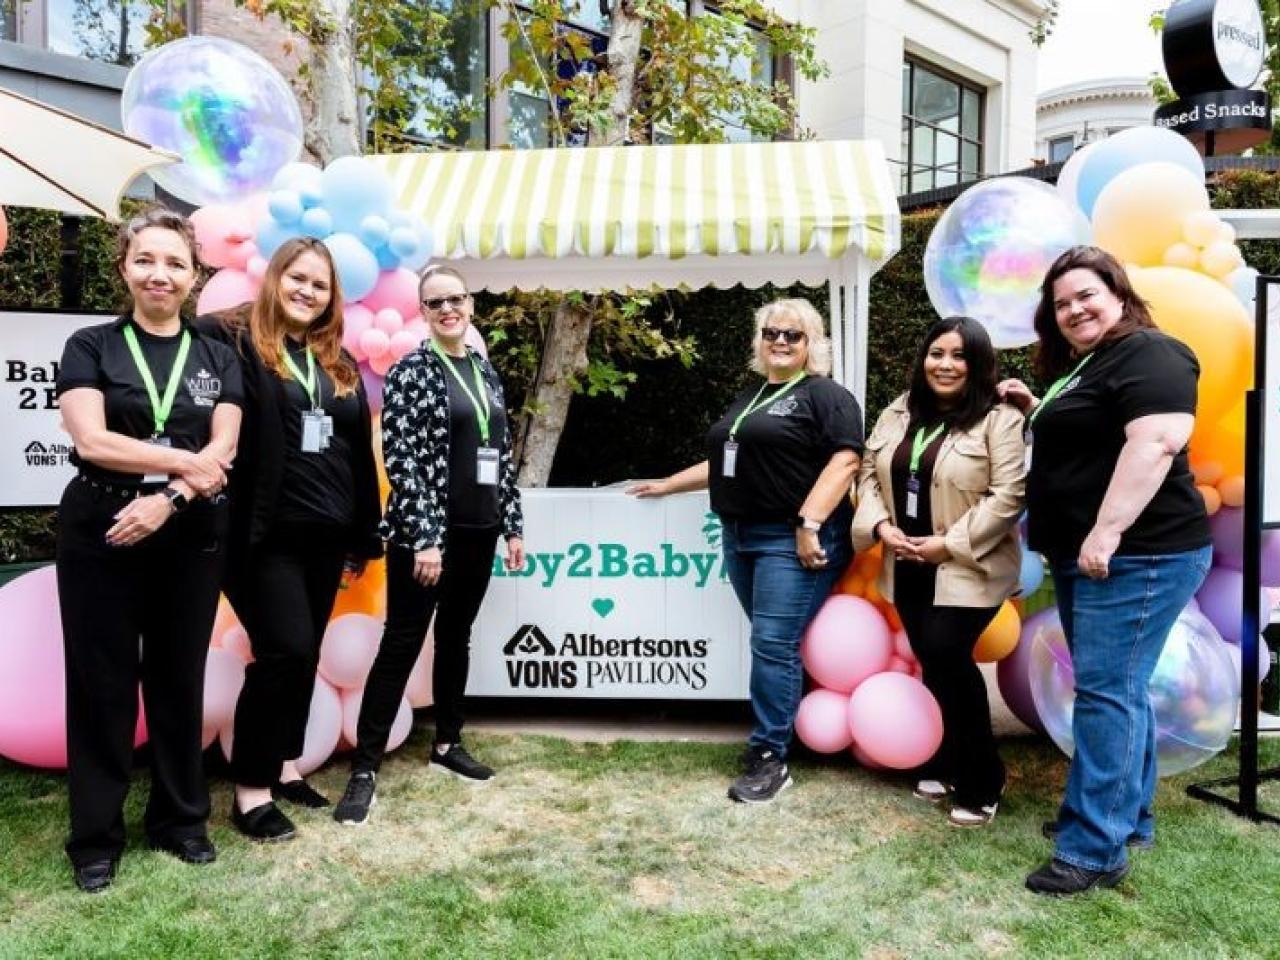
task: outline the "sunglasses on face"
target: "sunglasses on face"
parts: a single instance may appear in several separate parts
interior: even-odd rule
[[[771,343],[775,342],[781,338],[787,345],[795,345],[801,342],[806,336],[802,330],[788,329],[784,330],[767,326],[762,328],[760,332],[763,340]]]
[[[440,311],[447,304],[451,309],[458,310],[469,300],[470,294],[454,295],[445,297],[425,299],[421,301],[423,306],[427,309],[434,312]]]

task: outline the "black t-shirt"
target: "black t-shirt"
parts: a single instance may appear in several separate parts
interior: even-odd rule
[[[784,390],[784,385],[766,386],[763,405],[743,420],[736,435],[738,446],[734,478],[723,476],[724,446],[736,418],[756,397],[760,384],[751,385],[734,399],[724,417],[710,428],[707,437],[711,507],[721,518],[759,522],[793,522],[819,475],[836,452],[845,448],[861,455],[864,444],[862,414],[851,392],[827,376],[807,376],[778,399],[769,400]],[[843,497],[836,513],[843,513],[850,505]]]
[[[77,388],[93,388],[102,392],[107,430],[144,441],[154,435],[154,419],[149,394],[124,336],[125,325],[132,325],[160,398],[164,397],[172,369],[178,354],[182,333],[166,337],[151,335],[127,317],[76,331],[65,343],[56,387],[58,395]],[[173,448],[195,452],[209,443],[211,415],[217,403],[243,404],[243,389],[239,362],[231,348],[204,336],[184,321],[181,329],[191,335],[191,342],[164,434]],[[143,476],[109,470],[83,460],[74,450],[70,459],[85,474],[116,484],[138,484]]]
[[[314,368],[321,407],[333,420],[333,431],[328,447],[321,452],[302,452],[302,416],[313,406],[303,385],[292,375],[283,380],[285,403],[283,408],[285,451],[279,505],[279,521],[287,524],[347,526],[351,523],[354,509],[353,446],[360,442],[359,402],[355,393],[337,398],[333,381],[317,363]],[[308,368],[305,347],[286,337],[286,348],[295,366],[306,377]]]
[[[474,528],[488,528],[497,525],[500,517],[497,485],[482,485],[477,482],[477,458],[481,440],[477,410],[446,363],[445,378],[447,385],[450,416],[448,521],[451,526]],[[482,375],[489,402],[489,447],[500,451],[507,445],[507,416],[487,378]],[[479,401],[472,364],[467,359],[451,358],[452,367],[464,378],[472,395]]]
[[[1143,329],[1099,348],[1080,372],[1031,422],[1034,452],[1027,481],[1028,539],[1030,547],[1064,563],[1074,558],[1094,524],[1125,440],[1125,426],[1134,419],[1158,413],[1195,413],[1199,364],[1190,348],[1159,330]],[[1122,535],[1117,555],[1160,555],[1196,549],[1211,542],[1204,502],[1195,488],[1185,448],[1174,457],[1168,475],[1132,526]]]

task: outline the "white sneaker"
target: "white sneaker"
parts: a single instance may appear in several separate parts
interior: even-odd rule
[[[952,807],[948,819],[950,824],[960,827],[980,827],[989,824],[994,818],[998,809],[998,803],[977,807],[976,809],[958,806]]]
[[[952,793],[952,787],[938,780],[926,779],[918,781],[913,791],[913,795],[918,798],[933,803],[941,803]]]

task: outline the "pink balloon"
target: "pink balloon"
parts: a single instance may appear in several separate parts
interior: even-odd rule
[[[404,326],[404,320],[399,312],[390,308],[384,308],[375,313],[373,324],[374,328],[383,332],[390,337],[402,330]]]
[[[888,669],[891,672],[909,675],[912,673],[912,666],[910,662],[897,655],[895,655],[890,658]]]
[[[412,708],[424,708],[433,704],[433,674],[434,640],[432,630],[429,628],[423,648],[411,671],[404,695]]]
[[[420,318],[415,318],[406,321],[404,329],[412,333],[421,340],[427,338],[430,334],[429,328],[425,321]]]
[[[799,739],[808,747],[818,753],[835,753],[850,747],[853,742],[853,736],[848,725],[848,710],[849,696],[832,690],[815,689],[802,699],[796,714],[795,731]]]
[[[382,622],[365,614],[352,613],[337,617],[328,624],[322,641],[319,659],[319,673],[330,682],[341,689],[357,689],[363,687],[377,652],[382,632]]]
[[[368,362],[369,366],[373,373],[381,377],[385,377],[387,373],[395,363],[397,358],[391,355],[388,349],[388,351],[378,356],[373,356],[369,357]]]
[[[294,760],[303,777],[313,772],[325,763],[337,747],[342,732],[342,702],[338,691],[321,677],[317,677],[310,705],[302,755]],[[224,756],[230,761],[234,744],[234,723],[222,728],[218,738]]]
[[[221,730],[233,722],[237,700],[244,680],[245,664],[236,654],[225,649],[210,648],[207,657],[203,705],[202,747],[209,748]]]
[[[908,662],[912,662],[916,659],[908,637],[905,631],[901,629],[894,632],[892,638],[894,655]]]
[[[853,691],[866,678],[887,668],[893,648],[889,625],[873,604],[863,598],[834,594],[825,603],[810,625],[802,641],[800,650],[805,669],[823,687],[847,694]]]
[[[416,349],[420,341],[412,333],[403,330],[392,334],[389,353],[397,360]]]
[[[371,292],[365,295],[363,302],[374,312],[389,308],[396,311],[400,316],[406,319],[419,316],[420,310],[418,291],[419,280],[417,274],[404,268],[395,268],[380,273],[376,284]]]
[[[251,642],[246,630],[238,623],[223,632],[220,641],[222,649],[234,655],[244,663],[253,662],[254,658],[252,652]]]
[[[483,357],[487,359],[487,346],[483,336],[473,323],[467,329],[464,338],[465,344],[473,348]]]
[[[248,260],[244,268],[248,276],[260,283],[269,265],[269,261],[256,253],[256,246],[254,247],[255,252]]]
[[[882,764],[877,762],[871,757],[855,742],[851,748],[851,753],[855,760],[861,765],[871,770],[882,770],[887,768]]]
[[[256,245],[251,252],[246,248],[253,243],[256,225],[250,221],[247,212],[236,205],[224,204],[210,204],[193,212],[189,218],[195,231],[198,257],[207,266],[215,268],[228,268],[243,269],[252,255],[256,252]]]
[[[357,732],[359,715],[364,693],[363,688],[342,691],[342,740],[354,746],[357,741]],[[403,744],[411,732],[413,716],[411,707],[406,699],[401,698],[389,735],[386,750],[391,752]]]
[[[359,361],[366,358],[366,354],[360,343],[361,336],[373,326],[373,313],[366,307],[359,303],[344,304],[343,313],[343,331],[342,346]]]
[[[6,249],[9,233],[7,219],[3,207],[0,207],[0,254]]]
[[[233,308],[252,301],[256,298],[260,283],[243,271],[225,267],[212,276],[206,283],[201,292],[197,302],[197,313],[202,314]]]
[[[365,357],[372,361],[387,355],[390,348],[390,338],[388,334],[378,329],[368,329],[359,335],[358,343]]]
[[[910,769],[921,765],[931,758],[941,743],[943,729],[941,711],[932,694],[916,679],[896,673],[880,673],[865,680],[851,695],[848,710],[849,724],[855,741],[871,760],[893,769]]]
[[[359,367],[360,374],[365,388],[372,414],[376,415],[381,412],[383,400],[383,375],[374,372],[366,363],[362,363]]]

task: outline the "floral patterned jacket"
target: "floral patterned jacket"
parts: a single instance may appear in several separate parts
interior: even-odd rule
[[[383,456],[391,491],[379,533],[389,542],[419,551],[445,546],[449,482],[450,411],[445,367],[430,347],[429,340],[397,362],[386,374],[382,421]],[[502,537],[523,537],[523,516],[508,432],[507,440],[500,452],[498,494]],[[498,405],[504,404],[502,385],[496,372],[489,362],[469,347],[468,351],[479,364],[483,377]]]

